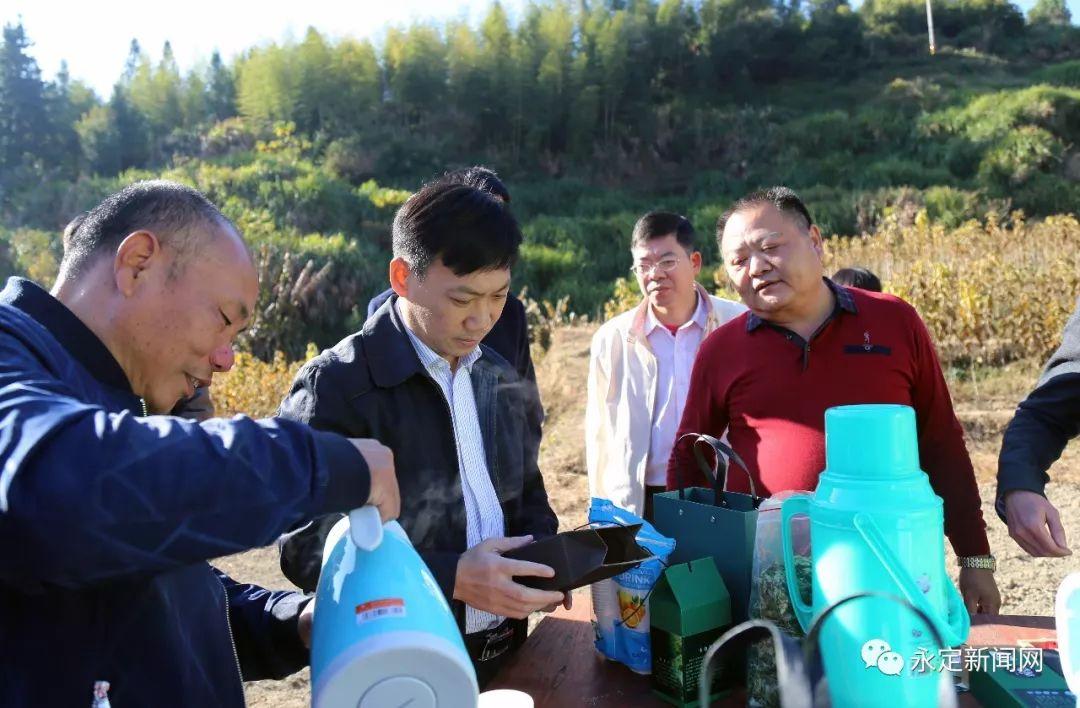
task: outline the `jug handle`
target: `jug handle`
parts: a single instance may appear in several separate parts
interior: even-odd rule
[[[808,670],[820,665],[820,660],[815,658],[820,649],[820,635],[826,619],[840,608],[854,601],[866,598],[878,598],[895,602],[910,610],[924,622],[938,645],[943,649],[950,647],[929,615],[909,601],[892,594],[871,591],[857,593],[839,600],[824,610],[815,620],[808,632],[803,648],[803,663]],[[942,708],[955,708],[958,704],[956,691],[943,672],[939,679],[937,707]]]
[[[791,521],[797,515],[809,515],[810,496],[797,496],[785,500],[781,507],[781,538],[784,557],[785,573],[789,595],[795,615],[805,632],[811,625],[813,613],[812,606],[804,602],[799,588],[794,559],[794,546],[791,534]]]
[[[899,560],[888,545],[873,519],[864,513],[855,513],[853,520],[854,526],[897,585],[904,598],[917,607],[930,618],[937,619],[937,614],[929,605],[925,595],[921,592],[907,573],[903,571]],[[936,627],[948,646],[958,646],[966,640],[970,627],[970,618],[956,589],[949,580],[946,590],[949,618],[947,625]]]
[[[364,506],[349,512],[349,530],[352,541],[362,551],[373,551],[381,544],[383,536],[383,526],[378,509],[373,506]]]
[[[965,640],[970,632],[970,615],[967,609],[962,596],[954,584],[950,580],[946,587],[947,605],[949,630]]]

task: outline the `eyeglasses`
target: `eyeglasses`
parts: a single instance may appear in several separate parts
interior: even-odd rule
[[[679,261],[678,257],[670,256],[672,257],[666,257],[654,264],[644,262],[640,263],[636,263],[630,267],[630,271],[636,275],[643,276],[659,271],[664,273],[672,271],[678,265]]]

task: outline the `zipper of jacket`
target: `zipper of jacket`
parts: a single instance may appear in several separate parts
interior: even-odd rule
[[[234,658],[238,678],[240,682],[242,705],[246,705],[246,697],[244,691],[243,678],[231,624],[230,609],[228,591],[222,586],[225,602],[225,618],[231,647]]]

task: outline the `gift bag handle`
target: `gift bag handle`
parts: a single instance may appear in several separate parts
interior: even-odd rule
[[[688,438],[693,438],[692,451],[699,467],[707,480],[711,481],[714,492],[714,506],[727,507],[728,503],[724,494],[727,490],[727,485],[729,465],[728,460],[739,466],[746,475],[753,498],[757,498],[756,488],[752,477],[745,462],[732,448],[716,438],[706,434],[694,433],[688,433],[681,436],[676,443],[676,447]],[[715,465],[711,470],[698,444],[703,442],[711,446],[715,454]],[[679,488],[680,499],[685,499],[685,494],[683,489],[681,472],[676,464],[676,482]]]

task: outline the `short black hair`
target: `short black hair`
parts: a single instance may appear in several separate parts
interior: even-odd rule
[[[631,243],[631,248],[642,246],[654,238],[660,238],[670,235],[674,235],[679,244],[688,252],[694,252],[696,234],[690,221],[683,216],[671,212],[655,211],[646,214],[637,221],[632,232]]]
[[[474,187],[490,193],[500,199],[505,203],[510,203],[511,197],[508,189],[493,170],[484,166],[478,165],[448,172],[439,180],[451,184],[460,184]]]
[[[508,208],[489,192],[475,187],[438,180],[424,186],[404,203],[395,216],[392,229],[393,255],[404,259],[421,279],[437,258],[458,276],[480,271],[509,269],[517,262],[522,236],[518,223]]]
[[[865,268],[857,267],[851,268],[843,268],[839,270],[832,276],[832,280],[836,283],[840,285],[858,288],[864,290],[876,292],[882,292],[882,287],[881,282],[877,275]]]
[[[235,228],[204,195],[189,186],[163,180],[138,181],[108,197],[86,214],[70,233],[65,228],[63,267],[68,276],[78,276],[84,273],[100,255],[114,254],[121,241],[132,233],[141,230],[153,231],[163,243],[167,243],[177,254],[170,275],[177,275],[186,259],[198,244],[194,227],[222,224]]]
[[[757,190],[746,195],[739,199],[718,218],[716,237],[718,242],[721,241],[726,224],[732,215],[745,209],[763,204],[770,204],[780,211],[797,220],[804,228],[809,229],[814,223],[804,202],[793,190],[784,186],[776,186],[763,190]]]

